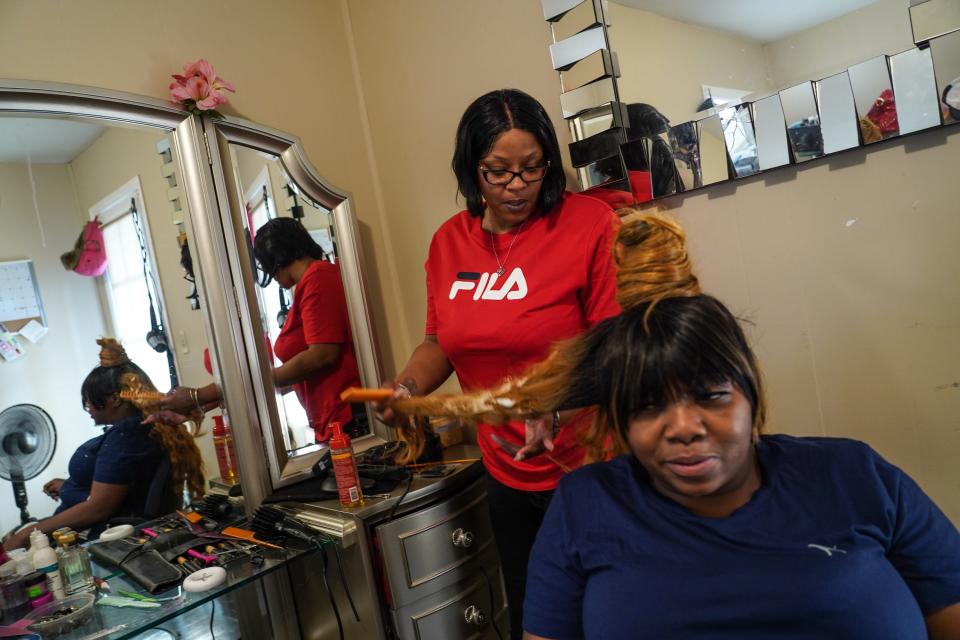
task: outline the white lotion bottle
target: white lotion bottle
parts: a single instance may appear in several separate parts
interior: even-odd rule
[[[65,597],[65,593],[61,576],[59,570],[58,558],[55,550],[51,548],[47,536],[38,529],[34,529],[30,535],[31,552],[34,568],[45,576],[48,589],[53,595],[56,600],[61,600]]]

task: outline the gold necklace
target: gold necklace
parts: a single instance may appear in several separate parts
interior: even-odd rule
[[[517,232],[514,236],[508,248],[508,251],[503,261],[501,262],[496,249],[494,238],[494,234],[488,230],[488,232],[490,239],[491,248],[497,261],[499,267],[496,272],[497,276],[502,276],[505,270],[505,265],[508,260],[514,244],[522,231],[526,221],[525,219],[521,224]]]

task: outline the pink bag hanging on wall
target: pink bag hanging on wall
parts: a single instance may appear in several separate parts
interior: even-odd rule
[[[93,277],[101,276],[105,272],[107,265],[107,257],[104,244],[104,239],[98,218],[95,218],[85,225],[75,245],[74,249],[61,255],[61,261],[66,269],[72,270],[81,275]]]

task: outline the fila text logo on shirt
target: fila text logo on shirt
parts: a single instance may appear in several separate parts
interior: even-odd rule
[[[449,299],[453,300],[462,292],[473,292],[472,300],[517,300],[525,298],[528,293],[527,283],[521,268],[516,266],[506,278],[502,284],[498,286],[500,276],[495,272],[478,273],[474,272],[460,272],[452,284],[449,294]]]

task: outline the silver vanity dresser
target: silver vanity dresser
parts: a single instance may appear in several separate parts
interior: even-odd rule
[[[391,519],[390,514],[406,487],[405,481],[392,492],[390,498],[369,498],[363,507],[353,510],[342,509],[336,500],[305,504],[285,504],[316,527],[342,537],[341,553],[351,595],[362,620],[355,621],[332,554],[328,554],[327,576],[347,638],[398,638],[404,640],[496,639],[499,633],[507,637],[508,621],[498,557],[489,520],[482,464],[478,462],[451,465],[453,472],[441,478],[416,478]],[[290,575],[303,639],[338,638],[337,621],[323,583],[323,559],[318,555],[291,568]],[[448,460],[477,456],[477,447],[456,447],[446,450]]]

